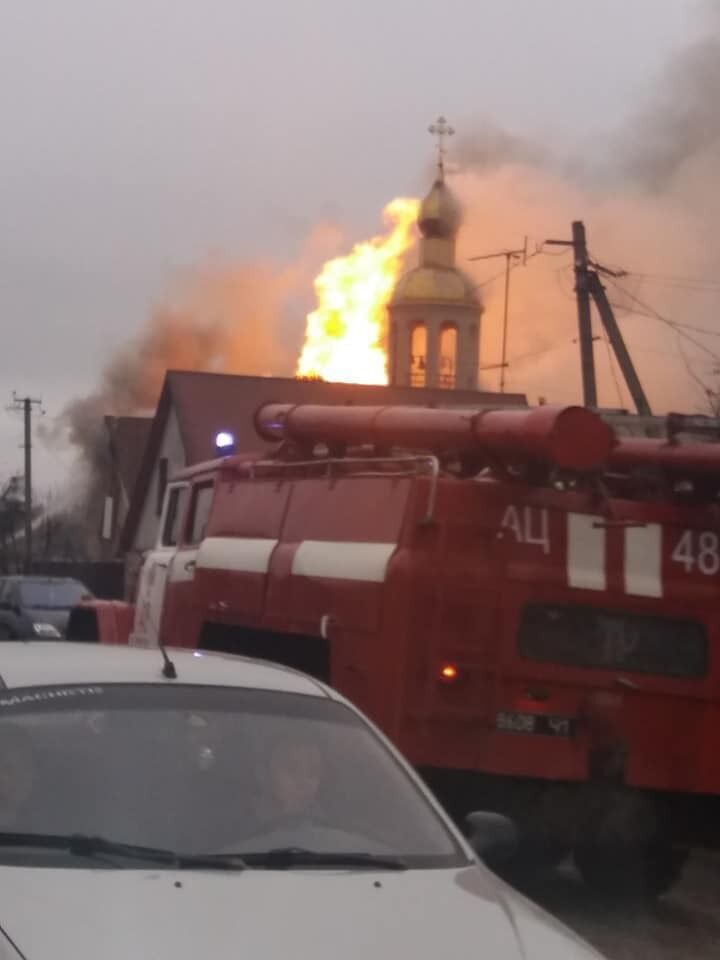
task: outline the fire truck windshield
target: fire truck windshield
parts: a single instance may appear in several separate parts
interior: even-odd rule
[[[27,866],[67,866],[73,851],[58,849],[57,838],[78,836],[146,848],[181,855],[245,853],[250,857],[277,850],[300,850],[319,859],[345,855],[354,862],[394,860],[404,868],[427,868],[463,865],[468,861],[459,844],[401,764],[356,712],[327,698],[253,689],[189,685],[119,684],[77,688],[28,688],[3,692],[0,698],[0,863]],[[18,847],[18,833],[56,841],[47,848],[41,843]],[[133,866],[133,860],[109,856],[107,866]]]
[[[700,679],[707,674],[707,637],[702,625],[696,621],[632,614],[589,607],[537,604],[525,607],[518,637],[519,652],[522,656],[532,660],[573,667],[631,671],[677,678]]]

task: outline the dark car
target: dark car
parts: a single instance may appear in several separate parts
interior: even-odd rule
[[[36,576],[8,576],[0,579],[0,641],[12,639],[59,639],[64,637],[71,608],[83,600],[93,596],[83,583],[74,579]]]

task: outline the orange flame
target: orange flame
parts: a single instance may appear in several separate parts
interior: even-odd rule
[[[383,218],[390,228],[388,233],[357,244],[348,255],[327,261],[314,284],[318,306],[307,316],[305,340],[297,368],[297,376],[350,383],[387,384],[387,353],[384,345],[386,330],[386,308],[401,270],[404,256],[413,241],[412,228],[417,216],[418,202],[412,199],[398,198],[388,203],[383,212]]]

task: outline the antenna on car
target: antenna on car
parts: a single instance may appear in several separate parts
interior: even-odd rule
[[[164,662],[162,673],[163,677],[170,679],[177,679],[177,674],[176,667],[166,651],[164,644],[160,643],[159,646]]]

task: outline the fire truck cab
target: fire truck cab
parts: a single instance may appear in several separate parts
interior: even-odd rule
[[[273,659],[327,681],[362,708],[418,767],[457,819],[480,804],[513,815],[522,829],[524,863],[549,864],[572,852],[585,880],[603,891],[661,893],[675,881],[695,828],[711,819],[696,814],[720,792],[717,594],[720,560],[716,495],[718,457],[709,443],[674,451],[654,441],[619,443],[598,415],[582,408],[482,412],[388,408],[292,407],[274,404],[257,411],[257,430],[262,438],[284,442],[269,458],[229,456],[187,469],[168,484],[158,540],[142,568],[129,643],[197,647]],[[124,640],[121,628],[109,633],[96,603],[97,640]]]

